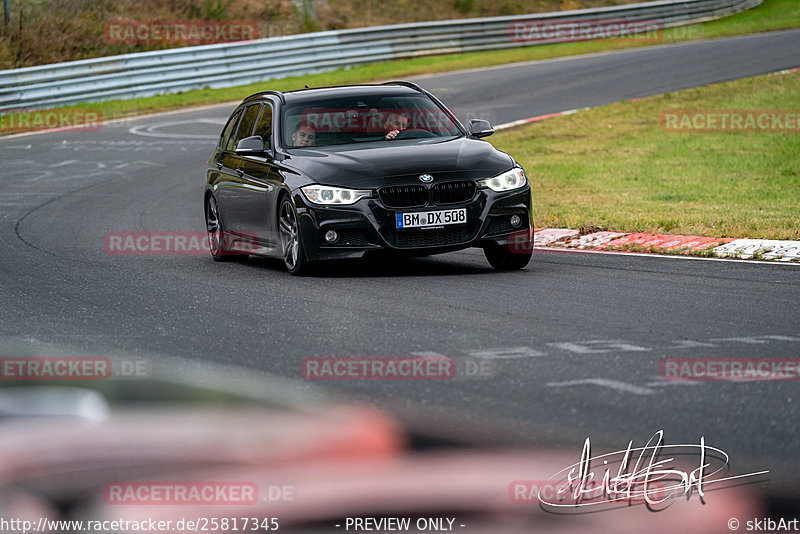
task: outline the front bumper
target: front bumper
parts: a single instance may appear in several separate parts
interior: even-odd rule
[[[371,251],[385,251],[405,255],[425,255],[493,245],[505,246],[519,240],[519,235],[525,235],[530,241],[533,229],[531,188],[527,185],[517,190],[506,192],[496,192],[489,189],[478,189],[471,200],[455,204],[439,205],[432,204],[411,208],[389,208],[376,195],[362,199],[350,206],[327,207],[309,203],[298,189],[294,196],[300,229],[307,258],[312,261],[334,259],[357,258]],[[396,229],[396,214],[450,209],[467,208],[467,224],[415,229]],[[326,242],[324,236],[330,230],[335,230],[339,237],[335,243]],[[512,226],[511,219],[515,214],[522,220],[518,226]]]

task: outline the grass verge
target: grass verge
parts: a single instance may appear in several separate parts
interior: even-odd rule
[[[445,72],[503,64],[568,56],[637,47],[768,31],[800,27],[800,3],[796,0],[765,0],[763,4],[753,9],[715,21],[682,27],[665,29],[659,42],[622,38],[544,45],[487,52],[425,57],[365,65],[350,69],[271,81],[231,88],[198,90],[177,94],[67,106],[58,110],[90,109],[108,120],[141,114],[230,101],[239,101],[251,94],[265,89],[292,90],[304,85],[319,86],[369,82],[390,79],[398,79],[430,73]],[[35,129],[31,128],[5,128],[0,124],[0,135]],[[19,120],[14,113],[7,113],[4,124],[19,124]]]
[[[527,170],[533,187],[534,217],[538,227],[589,228],[617,231],[800,240],[800,159],[798,155],[800,132],[797,128],[800,111],[800,71],[783,74],[772,74],[662,95],[638,101],[618,103],[498,133],[490,139],[495,146],[513,155]],[[703,133],[691,130],[668,129],[662,121],[662,113],[679,110],[787,110],[794,118],[794,133],[777,133],[768,131]]]

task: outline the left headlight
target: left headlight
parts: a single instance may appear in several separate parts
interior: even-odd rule
[[[478,182],[479,186],[487,187],[495,191],[499,192],[511,190],[523,187],[527,184],[527,179],[524,170],[520,167],[516,167],[495,177],[485,179]]]
[[[319,185],[309,185],[301,188],[301,190],[308,201],[316,204],[325,205],[348,205],[353,204],[362,198],[370,196],[372,190],[357,190]]]

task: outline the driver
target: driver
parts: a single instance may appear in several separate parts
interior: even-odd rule
[[[391,112],[388,116],[383,126],[384,127],[385,135],[384,139],[388,140],[393,139],[402,131],[407,129],[410,119],[407,114],[403,113]]]
[[[314,146],[316,141],[316,131],[307,121],[303,120],[297,124],[291,138],[294,147],[301,147]]]

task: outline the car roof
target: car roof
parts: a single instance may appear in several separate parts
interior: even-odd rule
[[[246,98],[243,103],[269,98],[270,95],[277,96],[283,103],[300,103],[327,97],[379,96],[388,94],[401,95],[427,94],[418,86],[409,82],[389,82],[385,84],[369,84],[304,88],[286,92],[272,91],[266,91],[254,94]]]

